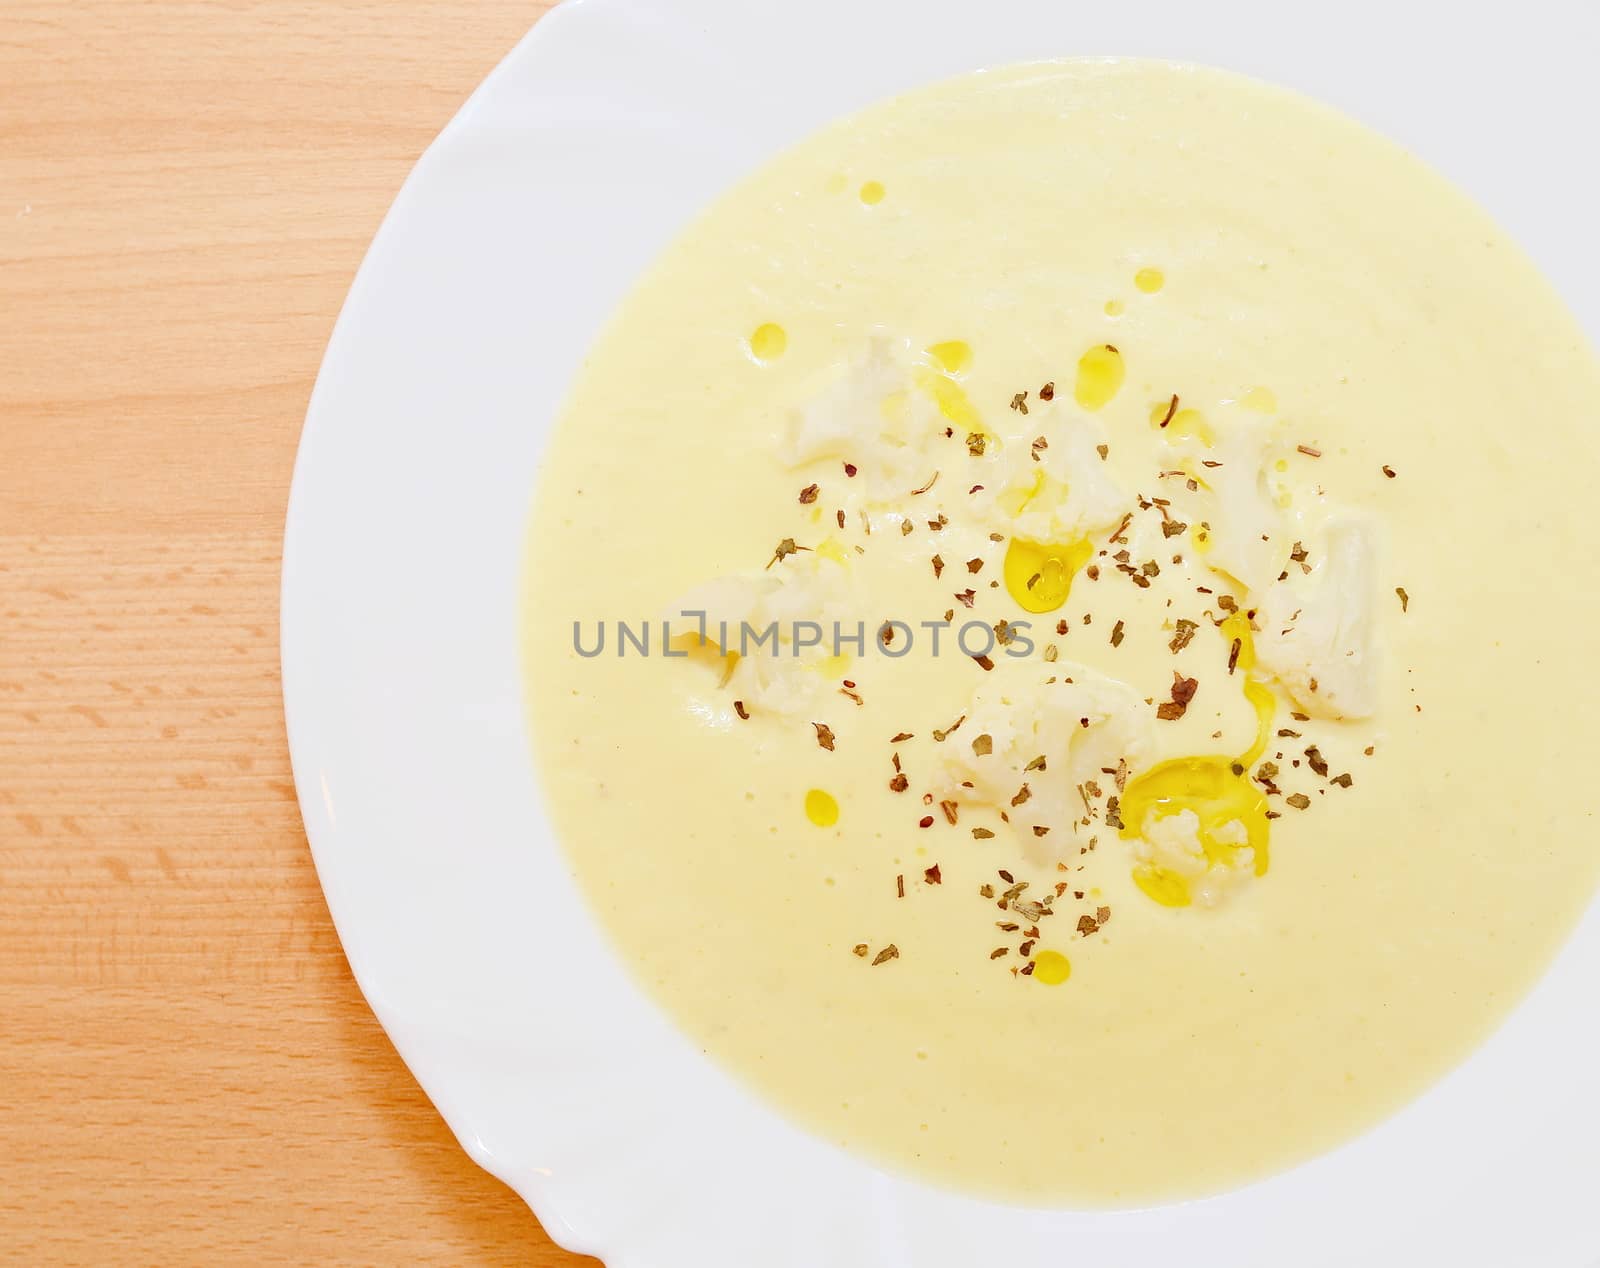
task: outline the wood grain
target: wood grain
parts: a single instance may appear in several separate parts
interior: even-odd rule
[[[276,628],[281,531],[297,434],[326,339],[365,246],[414,160],[474,87],[548,6],[535,0],[208,0],[6,0],[0,8],[0,1260],[25,1264],[408,1263],[568,1265],[586,1262],[554,1249],[517,1197],[471,1165],[390,1048],[350,977],[310,864],[292,787],[281,716]]]

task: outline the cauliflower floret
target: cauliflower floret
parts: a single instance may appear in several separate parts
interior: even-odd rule
[[[1118,486],[1096,448],[1107,441],[1105,430],[1096,420],[1068,412],[1051,424],[1048,447],[1035,462],[1031,448],[1020,444],[1007,445],[1000,460],[1005,474],[994,502],[1000,513],[1002,530],[1028,541],[1051,542],[1067,541],[1118,523],[1133,500]]]
[[[848,618],[856,608],[849,566],[814,552],[799,552],[771,572],[730,575],[701,584],[685,594],[667,613],[674,632],[673,644],[683,650],[696,643],[701,632],[722,664],[720,700],[740,699],[771,713],[797,715],[809,712],[817,699],[837,687],[829,671],[834,653],[832,631],[851,634],[859,623]]]
[[[1105,803],[1086,791],[1092,782],[1109,794],[1111,779],[1103,772],[1116,769],[1122,760],[1139,763],[1149,743],[1149,714],[1131,687],[1080,666],[1059,662],[1051,683],[1035,663],[1021,660],[997,667],[974,691],[961,731],[947,740],[940,755],[945,795],[965,804],[977,803],[1005,812],[1014,831],[1040,856],[1060,859],[1078,853],[1077,833],[1093,831],[1080,822],[1091,810],[1097,820]],[[1032,830],[1038,826],[1047,830],[1041,837]]]
[[[1148,813],[1132,846],[1132,855],[1138,863],[1182,878],[1194,903],[1208,907],[1217,906],[1254,875],[1254,851],[1248,847],[1248,831],[1243,823],[1233,820],[1217,828],[1211,835],[1218,844],[1246,847],[1237,850],[1231,862],[1213,862],[1207,855],[1199,837],[1201,822],[1194,810],[1185,809],[1173,814]]]
[[[912,367],[897,344],[882,338],[873,340],[863,355],[847,364],[803,404],[787,412],[780,447],[783,458],[793,468],[824,460],[847,462],[856,468],[857,478],[850,481],[847,492],[850,505],[896,502],[924,484],[933,473],[932,443],[942,437],[944,428],[934,402],[916,386],[916,374],[932,375],[926,367]]]
[[[1209,459],[1220,465],[1203,468],[1204,479],[1210,490],[1204,515],[1209,526],[1206,562],[1257,594],[1263,593],[1282,570],[1290,551],[1290,532],[1267,484],[1264,437],[1258,429],[1239,430],[1224,436]]]
[[[1301,709],[1312,716],[1337,719],[1357,719],[1371,716],[1377,706],[1377,660],[1374,639],[1374,612],[1378,556],[1373,531],[1364,519],[1343,515],[1328,524],[1322,561],[1308,577],[1297,573],[1268,590],[1258,619],[1262,628],[1256,640],[1257,664],[1273,675]]]

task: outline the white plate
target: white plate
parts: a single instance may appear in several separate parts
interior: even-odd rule
[[[1162,55],[1243,70],[1322,98],[1405,142],[1475,195],[1529,248],[1593,333],[1600,328],[1600,273],[1588,130],[1600,104],[1589,56],[1600,44],[1595,5],[1519,5],[1509,26],[1421,5],[1198,3],[933,0],[576,0],[557,9],[499,68],[419,164],[376,240],[338,324],[310,410],[295,476],[285,548],[282,645],[285,694],[297,784],[320,876],[353,969],[387,1032],[474,1159],[518,1189],[558,1241],[622,1268],[966,1268],[1012,1254],[1041,1263],[1229,1265],[1589,1265],[1600,1255],[1594,1203],[1600,1175],[1600,1035],[1592,1016],[1600,968],[1600,911],[1592,913],[1533,997],[1467,1065],[1377,1131],[1296,1171],[1206,1202],[1114,1214],[1016,1210],[950,1195],[868,1166],[793,1128],[713,1068],[632,985],[586,912],[544,818],[525,733],[515,634],[519,557],[535,466],[558,403],[587,342],[636,276],[697,209],[764,158],[828,120],[894,92],[970,68],[1053,55]]]

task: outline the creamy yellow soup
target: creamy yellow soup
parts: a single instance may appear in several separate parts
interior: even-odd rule
[[[1392,144],[1300,98],[1218,72],[1149,63],[1064,61],[967,76],[888,102],[820,132],[728,192],[655,263],[588,355],[551,445],[530,528],[524,631],[530,712],[548,801],[574,873],[634,973],[713,1059],[805,1126],[851,1150],[958,1189],[1040,1204],[1120,1205],[1214,1192],[1301,1160],[1374,1124],[1463,1057],[1525,992],[1591,897],[1599,867],[1584,730],[1600,699],[1591,663],[1589,509],[1565,475],[1595,469],[1600,370],[1578,327],[1516,248],[1455,190]]]

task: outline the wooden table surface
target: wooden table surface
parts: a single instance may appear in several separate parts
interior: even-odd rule
[[[418,1263],[559,1265],[587,1263],[553,1248],[520,1200],[470,1163],[391,1049],[351,978],[313,873],[291,780],[279,695],[277,628],[280,543],[292,462],[308,396],[337,311],[374,230],[415,159],[486,73],[549,5],[535,0],[3,0],[0,4],[0,1261],[22,1264]]]

